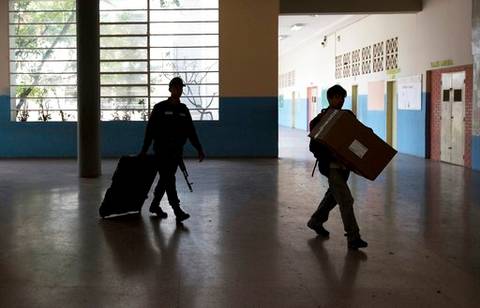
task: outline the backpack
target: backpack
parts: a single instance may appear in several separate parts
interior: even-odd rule
[[[310,137],[309,149],[313,154],[317,160],[315,167],[318,163],[319,169],[321,174],[328,177],[330,163],[332,159],[332,156],[329,149],[324,145]],[[324,115],[325,115],[326,109],[322,109],[321,113],[316,116],[309,124],[310,132],[314,128]],[[312,174],[313,177],[313,171]]]

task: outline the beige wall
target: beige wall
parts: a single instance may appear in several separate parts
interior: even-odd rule
[[[220,0],[220,97],[276,97],[278,89],[278,45],[277,41],[278,35],[278,0]]]
[[[421,10],[422,6],[422,0],[399,0],[395,1],[377,0],[337,0],[333,1],[319,0],[280,0],[280,14],[300,14],[323,13],[331,14],[336,13],[368,13],[381,12],[385,13],[394,12],[417,12]]]
[[[8,0],[0,0],[0,95],[7,95],[9,92],[9,52],[8,29]]]

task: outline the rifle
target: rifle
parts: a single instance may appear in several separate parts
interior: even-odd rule
[[[188,177],[189,175],[186,168],[185,164],[183,160],[183,158],[182,157],[179,161],[179,167],[183,174],[188,187],[191,193],[192,192],[193,192],[192,186],[190,186],[194,183],[190,182],[189,183]]]
[[[312,177],[313,177],[318,164],[318,158],[315,163],[314,167],[312,171]]]

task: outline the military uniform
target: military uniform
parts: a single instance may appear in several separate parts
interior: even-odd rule
[[[161,211],[158,205],[166,191],[168,200],[178,218],[177,211],[181,211],[179,206],[180,202],[176,190],[175,175],[179,162],[183,155],[183,147],[188,138],[199,153],[204,153],[198,138],[189,110],[185,104],[179,102],[175,102],[172,97],[155,105],[149,119],[146,130],[142,152],[146,153],[153,140],[153,148],[157,161],[160,178],[154,192],[154,198],[150,211],[154,212],[156,206]],[[166,213],[162,212],[166,216]]]

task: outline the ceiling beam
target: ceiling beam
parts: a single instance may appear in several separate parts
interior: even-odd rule
[[[405,13],[420,12],[422,9],[422,0],[333,0],[329,1],[325,0],[280,0],[280,15],[307,14],[353,14],[357,13],[362,14],[389,13]]]

